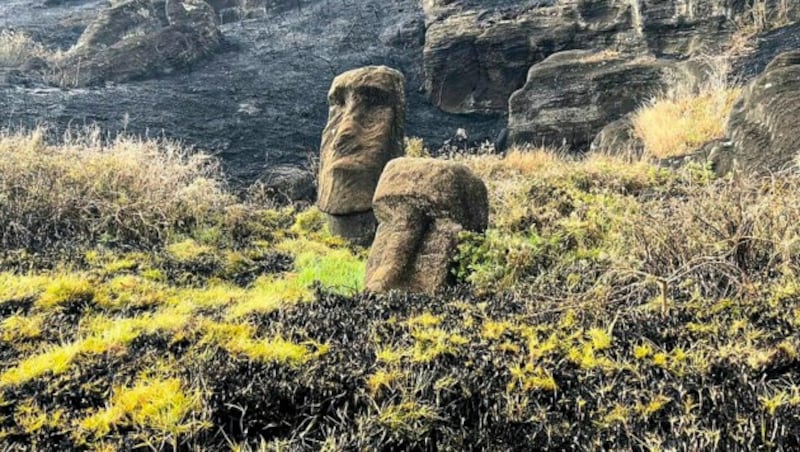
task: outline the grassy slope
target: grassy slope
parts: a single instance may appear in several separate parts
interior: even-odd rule
[[[691,167],[678,172],[599,156],[573,163],[542,152],[513,152],[508,156],[462,158],[489,184],[492,200],[491,229],[484,235],[465,236],[455,270],[465,285],[437,298],[397,294],[380,297],[360,294],[366,250],[351,249],[325,232],[318,212],[241,205],[214,183],[214,171],[167,152],[168,160],[147,164],[148,183],[129,185],[71,171],[43,174],[37,165],[75,162],[33,136],[0,139],[14,183],[0,184],[6,210],[0,221],[5,242],[0,282],[0,445],[56,449],[153,447],[357,449],[396,448],[626,448],[800,446],[800,366],[800,288],[798,252],[800,176],[791,173],[774,180],[716,180],[703,168]],[[163,145],[121,141],[107,147],[95,140],[72,149],[110,173],[139,174],[130,146],[155,146],[148,159],[158,159]],[[41,209],[53,209],[44,190],[19,191],[21,186],[41,187],[41,177],[59,191],[57,208],[90,199],[97,208],[74,217],[65,206],[48,218]],[[148,219],[135,228],[120,228],[122,215]],[[184,198],[170,193],[191,193],[193,210],[187,211]],[[142,217],[152,205],[166,206],[157,215]],[[171,190],[157,190],[159,180],[169,180]]]

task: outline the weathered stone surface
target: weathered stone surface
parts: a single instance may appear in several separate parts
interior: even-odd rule
[[[511,96],[509,103],[509,139],[512,144],[534,143],[538,145],[567,146],[576,150],[585,148],[603,127],[633,111],[645,101],[663,89],[666,79],[677,74],[668,63],[650,58],[639,58],[624,56],[609,52],[566,51],[551,56],[543,62],[531,67],[526,84]]]
[[[475,5],[456,2],[426,2],[429,23],[423,56],[426,79],[425,88],[432,103],[450,113],[498,113],[505,112],[509,95],[523,84],[529,67],[556,52],[577,48],[603,48],[613,44],[619,28],[624,24],[630,29],[631,17],[629,5],[618,2],[600,11],[590,8],[581,11],[572,5],[532,6],[535,2],[489,2],[479,10]]]
[[[308,0],[209,0],[209,4],[215,9],[222,23],[227,23],[249,19],[267,17],[273,14],[279,14],[291,10],[300,10],[307,5]]]
[[[374,199],[374,209],[379,225],[367,264],[366,289],[375,292],[398,290],[421,293],[434,293],[445,287],[451,278],[450,265],[456,250],[458,233],[463,230],[484,231],[488,223],[488,197],[485,185],[466,167],[457,163],[421,158],[399,158],[390,162],[381,177]]]
[[[718,51],[737,29],[736,23],[750,10],[752,2],[737,0],[534,0],[521,1],[500,0],[423,0],[423,6],[428,24],[424,51],[425,87],[431,102],[449,113],[505,113],[509,95],[523,84],[529,67],[558,52],[577,49],[604,49],[680,59]],[[796,3],[782,0],[767,0],[769,16],[774,17],[777,10],[786,6],[788,19],[797,18],[800,8]]]
[[[259,180],[265,189],[279,201],[290,203],[297,202],[314,202],[316,195],[316,179],[315,174],[305,168],[289,165],[278,165],[269,169]]]
[[[129,0],[115,5],[100,13],[96,21],[89,26],[76,45],[62,58],[55,62],[50,80],[60,86],[71,87],[89,86],[107,82],[121,82],[159,76],[190,65],[214,52],[220,44],[221,35],[217,27],[216,12],[203,0],[167,0],[166,5],[167,26],[163,27],[148,0]]]
[[[96,19],[87,27],[73,49],[86,49],[99,50],[107,48],[127,38],[147,35],[157,32],[162,26],[152,2],[148,0],[130,0],[115,5],[100,11]]]
[[[734,61],[733,68],[734,74],[737,79],[746,82],[751,81],[763,72],[769,63],[780,54],[786,52],[800,49],[800,23],[795,23],[773,30],[769,31],[754,38],[753,46],[753,50]],[[798,14],[800,16],[800,2],[797,3]]]
[[[723,154],[716,158],[725,161],[733,160],[735,168],[748,172],[777,171],[793,163],[800,148],[800,51],[782,53],[769,64],[762,75],[757,78],[749,85],[735,105],[730,117],[726,133],[731,145],[718,151]]]
[[[644,144],[640,137],[637,136],[630,113],[621,118],[606,125],[595,137],[590,146],[590,151],[601,154],[625,157],[633,159],[637,159],[643,154],[644,148]]]
[[[404,76],[399,72],[384,66],[371,66],[345,72],[334,79],[328,95],[330,108],[328,122],[323,132],[321,151],[318,203],[319,209],[331,216],[348,216],[365,214],[371,212],[373,195],[383,168],[392,159],[403,155],[405,131],[405,97]],[[372,236],[364,237],[363,232],[370,229],[369,225],[354,228],[353,234],[349,234],[346,229],[338,228],[341,234],[355,240],[368,243]]]

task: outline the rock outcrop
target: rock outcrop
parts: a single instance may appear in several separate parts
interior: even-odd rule
[[[509,1],[471,2],[429,0],[424,3],[428,24],[423,58],[426,78],[426,90],[432,103],[451,113],[505,113],[509,95],[524,83],[526,74],[530,66],[559,51],[578,48],[602,48],[613,44],[617,30],[624,22],[629,30],[632,26],[627,4],[619,2],[603,11],[591,11],[592,16],[587,22],[578,9],[560,2],[513,2]]]
[[[509,101],[509,139],[512,144],[525,144],[529,143],[557,147],[565,146],[574,149],[586,148],[604,126],[621,118],[638,107],[665,87],[667,79],[675,74],[671,65],[656,59],[625,56],[609,51],[597,52],[576,50],[555,54],[530,68],[526,84],[512,95]]]
[[[486,229],[488,222],[488,198],[486,186],[466,167],[457,163],[421,158],[399,158],[390,162],[381,177],[373,202],[379,225],[367,264],[366,283],[367,290],[380,293],[396,289],[416,293],[434,293],[444,288],[451,279],[451,264],[457,245],[459,232],[466,230],[480,232]]]
[[[781,53],[767,67],[764,72],[749,85],[735,105],[730,117],[727,129],[728,143],[718,143],[709,157],[713,162],[719,162],[717,166],[720,173],[732,168],[750,173],[755,172],[776,171],[794,163],[800,149],[800,51]]]
[[[423,0],[428,25],[424,51],[425,85],[430,101],[444,110],[453,113],[504,113],[511,93],[523,85],[528,68],[557,52],[578,49],[603,49],[679,59],[717,51],[737,29],[735,23],[751,13],[752,2],[737,0],[525,0]],[[800,5],[782,0],[768,0],[766,12],[771,17],[782,14],[791,19],[800,15]]]
[[[213,53],[220,45],[221,35],[217,26],[216,13],[204,0],[167,0],[165,7],[167,25],[163,27],[150,0],[128,0],[116,4],[100,12],[97,18],[85,31],[77,43],[64,57],[57,59],[51,71],[50,80],[60,86],[69,87],[79,87],[95,85],[107,82],[122,82],[160,76],[188,66]]]
[[[157,32],[162,26],[159,15],[153,3],[149,0],[129,0],[102,10],[97,17],[85,30],[72,50],[98,51],[108,48],[127,38],[150,35]]]
[[[390,160],[403,155],[405,131],[405,79],[399,71],[383,66],[371,66],[349,71],[336,77],[333,82],[328,95],[330,108],[328,122],[323,132],[320,161],[318,207],[327,214],[332,232],[362,244],[370,244],[374,233],[375,221],[372,211],[372,199],[382,171]]]

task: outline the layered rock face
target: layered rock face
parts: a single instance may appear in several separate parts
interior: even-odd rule
[[[434,293],[444,288],[451,278],[450,265],[457,247],[459,232],[466,230],[480,232],[486,229],[488,222],[488,198],[486,186],[464,165],[439,160],[416,158],[398,158],[389,163],[380,179],[373,202],[379,225],[367,264],[366,289],[373,292],[400,290],[418,293]]]
[[[66,87],[78,87],[94,85],[106,82],[122,82],[159,76],[190,65],[215,51],[220,43],[221,35],[217,27],[216,12],[203,0],[167,0],[165,6],[165,27],[150,0],[128,0],[114,4],[100,13],[96,20],[89,25],[73,48],[54,63],[48,79],[55,84]]]
[[[432,103],[451,113],[505,113],[508,96],[523,84],[527,72],[531,65],[558,51],[580,48],[603,48],[613,45],[619,28],[632,29],[633,21],[629,6],[620,2],[601,11],[596,8],[588,8],[585,12],[591,16],[589,21],[584,20],[579,9],[570,2],[495,1],[485,2],[426,0],[424,6],[428,23],[423,59],[426,81],[425,87]]]
[[[794,162],[800,149],[800,51],[782,53],[769,64],[763,74],[753,81],[738,100],[730,117],[727,130],[728,142],[717,144],[710,154],[710,158],[715,164],[719,173],[723,173],[732,168],[739,169],[748,173],[780,170]]]
[[[451,113],[504,113],[511,93],[523,85],[527,71],[531,66],[560,51],[578,49],[603,49],[679,59],[718,49],[735,30],[735,21],[749,12],[752,3],[744,0],[534,0],[521,1],[500,0],[423,0],[428,25],[424,53],[425,87],[432,103]],[[800,7],[793,2],[769,0],[768,11],[779,10],[789,18],[800,15]]]
[[[323,132],[319,179],[318,207],[328,215],[331,228],[334,233],[348,238],[358,243],[367,244],[371,241],[376,224],[372,212],[372,199],[380,176],[386,164],[392,159],[403,155],[405,130],[405,97],[404,76],[399,72],[384,66],[370,66],[346,72],[335,78],[328,94],[330,108],[328,122]]]
[[[658,93],[674,73],[670,65],[656,59],[623,56],[610,52],[577,51],[559,52],[531,68],[525,85],[511,96],[509,103],[509,139],[512,144],[534,143],[538,145],[557,147],[565,146],[575,149],[587,146],[603,127],[639,107],[644,101]]]
[[[242,20],[260,17],[264,17],[270,14],[278,13],[293,9],[298,9],[303,7],[304,1],[298,0],[209,0],[209,4],[216,10],[221,22],[226,23]]]

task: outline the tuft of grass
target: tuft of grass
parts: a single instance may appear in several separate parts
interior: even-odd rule
[[[423,139],[415,137],[405,138],[405,154],[407,157],[424,158],[431,157],[430,150],[426,146]]]
[[[14,367],[11,368],[0,374],[0,388],[22,384],[46,374],[47,372],[57,375],[66,371],[70,366],[75,358],[81,351],[81,343],[74,343],[62,346],[52,346],[36,355],[22,361]]]
[[[695,151],[707,142],[724,137],[729,116],[735,103],[743,91],[738,84],[729,82],[729,63],[726,57],[719,57],[715,59],[709,59],[709,69],[706,80],[697,87],[687,86],[687,81],[677,81],[662,94],[656,97],[635,112],[632,119],[635,133],[643,142],[646,157],[661,159],[684,155]]]
[[[48,276],[40,275],[20,275],[10,272],[0,273],[0,304],[11,301],[18,301],[35,298],[42,292],[47,285],[50,279]]]
[[[217,161],[204,153],[191,153],[174,143],[125,137],[107,138],[96,128],[81,134],[66,135],[60,145],[49,144],[44,128],[29,132],[4,132],[0,136],[0,245],[9,248],[49,249],[83,243],[127,244],[143,247],[164,242],[170,234],[215,221],[234,200],[224,189]]]
[[[439,417],[434,407],[419,402],[414,400],[406,400],[399,403],[382,407],[378,416],[378,422],[392,431],[415,435],[424,435],[429,429],[428,425]]]
[[[24,431],[28,433],[35,433],[45,428],[58,429],[62,424],[65,410],[61,409],[56,410],[52,413],[48,413],[36,404],[30,402],[26,402],[19,405],[16,410],[14,417],[16,422],[23,427]]]
[[[707,142],[724,137],[728,119],[734,104],[743,91],[738,86],[712,91],[705,91],[697,94],[668,96],[654,99],[646,106],[637,111],[634,117],[635,133],[643,140],[647,155],[656,158],[666,158],[685,155],[696,150]],[[669,128],[663,125],[670,124]]]
[[[95,293],[95,286],[91,281],[80,275],[75,275],[71,274],[62,276],[52,281],[46,285],[43,292],[35,303],[42,309],[49,309],[57,306],[61,306],[91,301],[94,297]]]
[[[0,67],[17,67],[34,58],[47,58],[49,53],[41,44],[36,42],[27,33],[11,30],[2,30],[0,33]]]
[[[176,378],[165,379],[153,378],[142,378],[131,387],[115,387],[109,406],[79,421],[78,426],[79,437],[102,437],[108,435],[112,430],[126,427],[151,430],[164,441],[175,446],[183,435],[195,432],[206,427],[207,423],[200,419],[202,394],[197,391],[186,391],[180,379]]]
[[[312,342],[298,344],[279,337],[268,339],[256,339],[254,329],[251,325],[227,323],[217,323],[209,322],[205,327],[204,341],[215,344],[233,354],[244,356],[256,361],[285,363],[295,366],[301,365],[312,359],[325,355],[329,350],[329,346]]]
[[[16,342],[22,340],[35,339],[42,335],[42,330],[43,316],[31,316],[13,315],[0,322],[0,340],[10,343]]]
[[[188,239],[168,245],[165,249],[171,257],[182,263],[195,263],[206,257],[213,254],[213,248],[207,245],[199,244],[193,239]]]
[[[507,391],[511,392],[519,387],[524,391],[537,391],[554,392],[558,390],[558,386],[552,374],[546,370],[529,363],[523,367],[514,366],[509,369],[512,380],[508,385]]]

